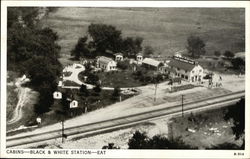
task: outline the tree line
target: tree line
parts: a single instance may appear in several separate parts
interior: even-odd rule
[[[58,59],[60,47],[56,42],[58,40],[58,36],[56,32],[49,28],[44,28],[40,27],[38,17],[40,8],[36,7],[9,7],[7,11],[7,35],[8,33],[7,42],[7,66],[8,70],[12,70],[23,74],[27,74],[31,81],[29,85],[39,92],[39,100],[35,107],[35,113],[40,114],[49,111],[50,106],[53,104],[53,98],[52,93],[56,90],[57,86],[57,79],[60,74],[61,70],[61,65]]]
[[[73,49],[72,48],[71,54],[75,59],[79,60],[80,56],[81,57],[93,58],[99,55],[102,55],[108,52],[115,53],[119,53],[117,52],[123,53],[124,56],[129,57],[133,56],[142,51],[142,46],[143,38],[138,36],[134,37],[127,37],[123,38],[122,35],[122,31],[118,29],[114,26],[105,24],[90,24],[87,31],[87,35],[79,38],[77,43]]]

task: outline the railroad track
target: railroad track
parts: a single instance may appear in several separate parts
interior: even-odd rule
[[[181,104],[154,110],[145,112],[131,115],[112,119],[88,124],[81,125],[73,127],[65,128],[64,133],[70,138],[85,137],[105,132],[133,126],[134,125],[141,123],[170,115],[176,115],[182,113],[182,105]],[[197,111],[195,110],[205,109],[213,107],[218,107],[227,106],[237,102],[241,98],[245,96],[245,91],[241,91],[228,94],[210,98],[194,102],[184,103],[184,112]],[[19,147],[23,148],[30,147],[37,143],[42,144],[46,143],[50,140],[62,137],[61,130],[50,131],[41,133],[24,136],[17,137],[13,136],[7,137],[6,144],[6,148],[14,148]]]

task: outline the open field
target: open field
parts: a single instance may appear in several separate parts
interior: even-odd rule
[[[104,23],[113,25],[122,30],[124,36],[140,36],[144,38],[143,45],[151,45],[155,50],[155,54],[170,55],[176,52],[176,51],[185,50],[186,42],[187,37],[192,34],[200,36],[206,43],[207,54],[212,54],[216,50],[223,52],[226,50],[230,50],[234,52],[244,51],[245,30],[244,28],[245,22],[244,9],[239,9],[219,8],[215,9],[209,8],[149,8],[145,9],[139,8],[59,8],[56,12],[52,13],[41,22],[45,26],[49,26],[57,32],[59,36],[59,44],[62,48],[61,55],[70,55],[70,51],[76,43],[79,37],[84,36],[86,33],[88,25],[92,23]],[[65,59],[62,59],[66,64]]]

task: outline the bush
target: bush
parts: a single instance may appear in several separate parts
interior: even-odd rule
[[[224,56],[228,58],[233,58],[234,57],[234,53],[232,53],[232,52],[227,50],[226,52],[225,50]]]
[[[87,78],[87,83],[95,85],[98,84],[99,78],[98,76],[92,73],[89,73],[89,74]]]
[[[126,59],[126,61],[118,61],[117,66],[117,68],[124,70],[125,70],[129,68],[129,63]]]
[[[79,90],[80,94],[86,97],[89,96],[89,92],[86,85],[82,84]]]
[[[221,55],[220,51],[215,51],[214,54],[215,56],[219,57]]]
[[[144,133],[142,133],[138,131],[136,131],[133,135],[133,136],[131,139],[130,138],[128,143],[129,149],[195,149],[195,148],[188,145],[181,140],[181,138],[176,138],[171,140],[166,138],[166,137],[160,135],[156,135],[151,138],[150,138]]]
[[[97,85],[93,88],[94,91],[99,94],[101,91],[102,90],[99,84]]]
[[[233,66],[234,69],[243,69],[245,66],[245,62],[242,58],[238,57],[233,59],[232,58],[231,62]]]
[[[113,93],[112,94],[112,98],[113,100],[117,100],[121,94],[121,92],[120,87],[115,87]]]

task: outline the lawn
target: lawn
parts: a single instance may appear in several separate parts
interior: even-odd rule
[[[223,117],[227,108],[218,108],[220,109],[216,109],[203,112],[199,112],[195,114],[186,114],[185,113],[184,118],[180,117],[172,118],[172,122],[169,126],[169,131],[170,137],[176,138],[177,137],[181,137],[185,143],[189,144],[200,149],[209,148],[218,144],[221,144],[225,142],[232,143],[236,143],[239,147],[242,143],[242,141],[235,141],[233,133],[231,128],[233,125],[233,123],[229,121],[225,121]]]
[[[63,81],[63,85],[66,86],[81,86],[79,84],[73,81],[65,80],[67,81]]]
[[[205,42],[207,55],[212,55],[215,50],[223,52],[226,50],[230,50],[233,52],[245,51],[244,43],[245,37],[245,31],[244,27],[245,23],[244,9],[238,8],[101,8],[65,7],[63,8],[59,8],[56,12],[52,13],[40,23],[44,26],[49,26],[57,32],[59,36],[59,44],[62,48],[61,52],[62,58],[65,56],[69,57],[71,51],[77,42],[78,38],[86,35],[87,28],[92,23],[103,23],[113,25],[122,30],[123,36],[140,36],[144,38],[143,46],[150,45],[154,48],[156,54],[160,54],[166,56],[171,55],[176,52],[181,50],[185,50],[187,37],[192,34],[200,36]],[[63,63],[67,63],[64,58]]]
[[[113,87],[120,87],[124,88],[133,87],[137,87],[143,85],[143,82],[138,81],[140,80],[135,80],[133,74],[132,76],[132,71],[128,70],[124,71],[114,72],[106,73],[108,72],[103,72],[97,73],[102,82],[102,86]]]

